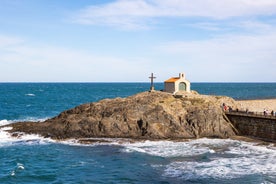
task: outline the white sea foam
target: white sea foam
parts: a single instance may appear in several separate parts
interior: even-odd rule
[[[261,146],[254,143],[250,143],[241,141],[226,139],[228,140],[216,139],[199,139],[191,141],[183,142],[161,141],[149,141],[125,144],[124,152],[137,152],[169,158],[172,162],[165,166],[164,176],[169,177],[178,177],[183,179],[214,178],[237,178],[245,175],[258,174],[262,174],[272,176],[276,178],[276,166],[275,162],[276,158],[276,150],[274,146]]]
[[[225,140],[221,141],[220,139],[196,139],[198,140],[193,140],[185,142],[162,141],[149,141],[141,142],[126,144],[124,145],[126,146],[125,151],[130,152],[134,151],[141,152],[156,156],[167,157],[168,157],[191,156],[204,154],[207,153],[214,153],[217,151],[213,148],[217,148],[219,144],[222,147],[227,147],[228,144],[232,144],[236,141],[232,140]]]
[[[29,93],[24,95],[28,96],[35,96],[35,94],[31,93]]]
[[[6,128],[1,128],[0,131],[0,147],[6,144],[7,143],[8,143],[13,140],[11,136],[8,132],[5,131],[8,130],[12,129],[12,127],[4,127]]]
[[[25,168],[23,164],[19,163],[17,163],[17,169],[22,170],[26,169]]]
[[[4,127],[0,129],[3,131],[12,130],[14,128],[10,127]]]
[[[2,126],[10,124],[14,122],[15,121],[12,121],[4,119],[5,120],[0,120],[0,126]]]
[[[276,167],[274,163],[276,158],[275,156],[268,156],[268,160],[256,157],[257,156],[241,156],[243,157],[220,158],[216,158],[210,161],[206,162],[184,161],[173,162],[166,167],[165,174],[167,176],[186,178],[192,179],[201,178],[234,178],[239,177],[245,175],[258,174],[262,174],[275,175]]]
[[[7,119],[0,120],[0,126],[8,125],[13,123],[20,122],[30,121],[31,122],[42,122],[48,119],[49,119],[49,117],[41,118],[31,117],[27,117],[23,119],[22,119],[7,120]]]
[[[10,173],[11,176],[15,176],[18,172],[20,172],[25,169],[24,165],[20,163],[17,163],[17,165],[14,169],[14,171],[13,169]]]
[[[78,146],[90,146],[107,145],[118,145],[123,146],[125,144],[129,144],[132,140],[133,139],[119,138],[87,138],[83,139],[69,139],[61,141],[59,141],[59,143],[64,144]]]
[[[10,175],[13,176],[15,176],[15,171],[12,171]]]
[[[27,134],[18,132],[16,135],[12,136],[7,130],[11,130],[13,128],[11,127],[2,127],[4,128],[0,128],[0,147],[6,146],[10,146],[18,144],[48,144],[46,143],[56,142],[53,140],[48,138],[44,138],[38,135],[34,134]]]
[[[12,120],[15,122],[22,122],[26,121],[35,122],[42,122],[50,118],[48,117],[43,118],[31,117],[26,117],[26,118],[18,120]]]

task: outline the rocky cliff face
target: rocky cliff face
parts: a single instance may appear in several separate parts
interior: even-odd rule
[[[63,112],[58,116],[43,122],[25,122],[12,124],[13,129],[10,132],[22,132],[40,134],[46,137],[50,137],[55,139],[78,138],[108,137],[127,138],[158,139],[172,138],[170,139],[187,138],[214,137],[226,138],[236,134],[230,122],[228,122],[221,108],[221,103],[226,103],[235,107],[235,101],[227,97],[222,97],[208,96],[196,94],[186,94],[175,97],[170,94],[163,92],[154,91],[152,92],[145,92],[125,98],[108,99],[102,100],[98,102],[81,105],[75,108]]]

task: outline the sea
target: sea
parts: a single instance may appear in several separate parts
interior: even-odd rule
[[[93,183],[132,184],[141,184],[145,183],[160,184],[178,183],[191,184],[204,183],[225,184],[235,183],[244,184],[267,184],[276,183],[276,147],[270,143],[261,145],[256,142],[246,142],[238,140],[201,138],[202,139],[176,141],[166,140],[154,141],[150,140],[138,141],[127,139],[118,139],[99,138],[94,143],[82,144],[73,139],[62,141],[58,141],[32,134],[24,134],[19,137],[13,137],[7,132],[11,127],[0,128],[0,184],[88,184]],[[141,92],[148,91],[150,83],[0,83],[0,126],[22,121],[42,121],[56,116],[63,111],[85,103],[94,102],[107,98],[126,97]],[[192,83],[190,88],[202,94],[229,96],[235,99],[259,99],[276,98],[276,83]],[[155,90],[163,90],[163,83],[155,83]]]

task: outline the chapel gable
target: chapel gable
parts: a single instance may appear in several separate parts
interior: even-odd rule
[[[169,93],[173,93],[174,94],[178,92],[190,92],[190,81],[186,80],[185,75],[184,73],[179,73],[179,76],[177,77],[172,77],[164,81],[164,91]]]

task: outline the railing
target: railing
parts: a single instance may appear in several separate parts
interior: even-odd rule
[[[227,114],[232,115],[237,115],[241,116],[254,117],[262,118],[271,119],[276,119],[276,116],[274,112],[273,115],[270,113],[259,112],[243,111],[225,111],[226,116]]]

